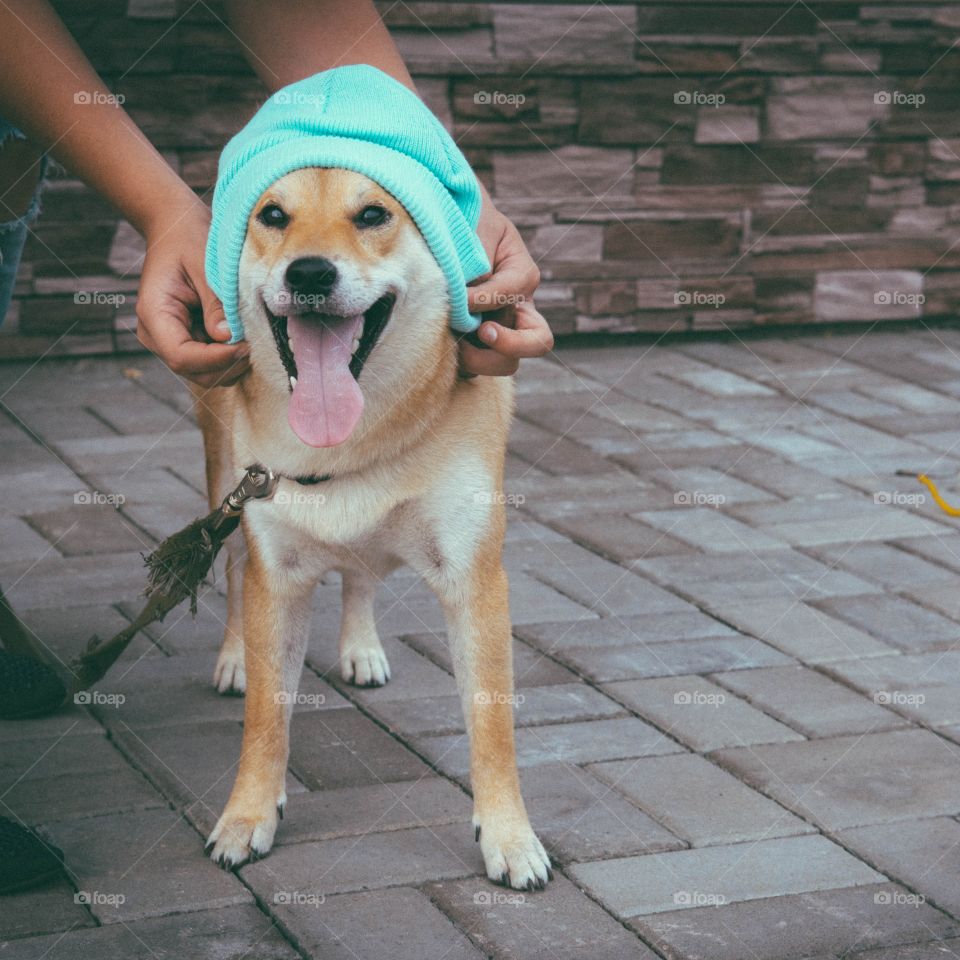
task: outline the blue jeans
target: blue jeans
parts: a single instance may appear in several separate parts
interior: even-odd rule
[[[27,210],[22,216],[7,222],[0,222],[0,325],[6,315],[12,298],[17,272],[30,224],[36,219],[40,211],[40,196],[49,160],[45,155],[41,161],[41,171],[40,180]],[[23,133],[0,117],[0,151],[4,142],[16,138],[25,138]]]

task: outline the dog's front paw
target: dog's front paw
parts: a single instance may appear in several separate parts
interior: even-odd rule
[[[474,816],[474,827],[480,844],[488,877],[494,882],[520,890],[543,889],[552,875],[550,857],[525,818],[488,817],[480,818]]]
[[[241,645],[238,650],[224,648],[220,651],[214,673],[213,682],[218,692],[225,695],[242,695],[245,691],[246,681],[243,649]]]
[[[205,850],[216,863],[227,870],[249,861],[255,860],[267,854],[272,846],[278,822],[281,816],[286,798],[284,794],[275,805],[260,812],[245,812],[239,805],[229,804],[208,838]]]
[[[379,645],[368,647],[352,647],[342,651],[340,656],[341,674],[345,681],[360,687],[377,687],[385,685],[391,678],[390,667],[385,653]]]

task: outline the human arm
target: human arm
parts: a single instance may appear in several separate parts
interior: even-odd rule
[[[103,83],[47,0],[6,0],[0,7],[0,113],[117,207],[146,240],[147,247],[138,300],[138,337],[176,372],[205,385],[237,378],[245,367],[246,346],[199,342],[191,334],[191,313],[202,308],[205,331],[212,341],[229,340],[220,303],[205,281],[203,261],[209,220],[207,208],[171,169]]]
[[[280,0],[266,5],[258,0],[226,0],[229,20],[253,69],[271,92],[320,71],[338,66],[361,63],[376,67],[415,91],[415,85],[372,0]],[[461,367],[469,374],[508,375],[516,371],[521,358],[545,355],[553,346],[553,337],[545,320],[534,306],[533,295],[539,282],[539,272],[514,224],[497,209],[482,184],[483,205],[477,231],[492,265],[491,275],[467,289],[470,308],[475,313],[493,313],[497,319],[484,320],[477,334],[488,350],[461,340]]]

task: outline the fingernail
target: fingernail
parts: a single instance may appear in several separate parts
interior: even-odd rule
[[[215,329],[217,333],[222,335],[230,333],[230,328],[228,323],[225,319],[216,325]]]
[[[480,328],[479,335],[485,342],[492,343],[496,341],[498,334],[497,327],[491,324],[489,325],[485,325]]]

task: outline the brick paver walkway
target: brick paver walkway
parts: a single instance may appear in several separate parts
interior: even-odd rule
[[[203,856],[203,840],[229,793],[239,749],[242,700],[216,696],[209,683],[224,614],[222,594],[207,591],[195,622],[182,610],[135,644],[89,703],[41,720],[0,725],[0,811],[40,827],[66,854],[70,882],[0,901],[0,958],[218,958],[625,960],[632,958],[937,960],[960,954],[960,530],[901,469],[930,471],[948,499],[960,500],[960,332],[941,331],[563,350],[554,361],[524,363],[509,470],[510,528],[506,559],[511,576],[519,689],[518,748],[531,819],[560,867],[547,892],[518,895],[487,883],[470,827],[464,736],[437,604],[411,575],[397,575],[383,588],[378,617],[396,678],[383,690],[354,690],[332,673],[339,602],[336,583],[322,584],[294,728],[287,817],[269,858],[226,874]],[[0,580],[38,634],[66,659],[94,632],[111,633],[135,607],[144,580],[138,553],[203,510],[201,448],[183,387],[156,362],[138,359],[1,366]]]

